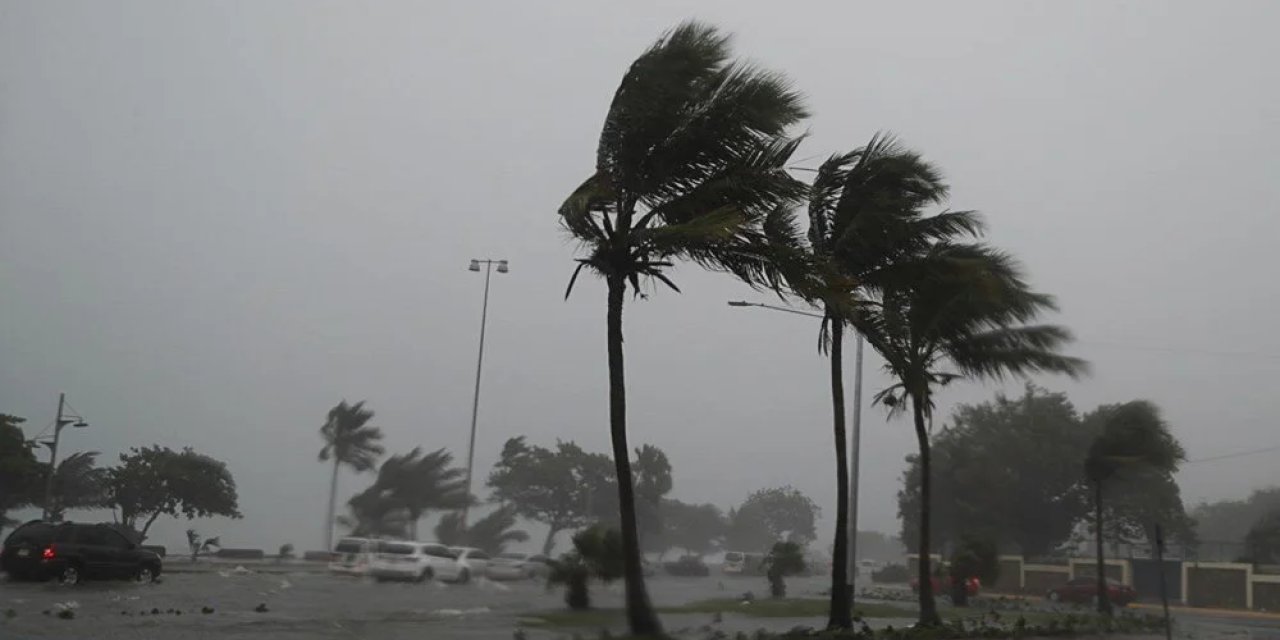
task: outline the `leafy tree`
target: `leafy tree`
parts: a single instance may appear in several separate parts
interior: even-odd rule
[[[866,305],[850,320],[885,362],[885,368],[896,382],[876,395],[876,401],[890,408],[891,413],[908,411],[913,415],[920,467],[919,572],[919,622],[923,627],[940,625],[930,579],[931,454],[928,427],[935,407],[934,394],[937,388],[960,378],[993,378],[1049,371],[1074,375],[1084,367],[1082,361],[1060,355],[1057,350],[1071,338],[1069,332],[1057,326],[1024,324],[1055,307],[1051,297],[1030,291],[1017,264],[1010,257],[984,245],[937,240],[902,267],[892,282],[887,283],[879,294],[878,304]]]
[[[410,537],[417,538],[417,523],[428,510],[441,510],[460,509],[469,504],[471,498],[467,492],[464,469],[451,466],[453,457],[444,448],[423,455],[420,447],[415,447],[410,453],[388,458],[380,467],[376,485],[384,491],[389,499],[407,511]]]
[[[799,141],[785,134],[806,115],[802,102],[782,75],[731,61],[728,38],[709,26],[686,22],[662,37],[629,67],[609,108],[598,145],[595,172],[572,193],[559,210],[562,225],[584,248],[566,294],[584,267],[604,279],[607,286],[607,333],[611,434],[618,489],[625,564],[626,608],[632,634],[657,635],[661,630],[644,585],[626,423],[622,314],[627,287],[641,297],[641,279],[656,280],[678,291],[665,272],[680,258],[709,268],[728,271],[749,282],[778,284],[765,243],[771,231],[789,227],[782,205],[801,196],[801,186],[785,169]]]
[[[776,541],[789,541],[804,546],[816,539],[816,523],[820,510],[814,502],[798,490],[790,486],[760,489],[753,493],[737,508],[730,511],[726,545],[732,549],[754,552],[770,548]]]
[[[565,600],[568,607],[574,610],[584,610],[590,608],[588,584],[591,579],[596,579],[607,584],[624,575],[624,554],[622,536],[618,530],[597,524],[576,533],[572,539],[574,550],[553,563],[548,579],[548,586],[562,584],[566,586]]]
[[[49,521],[62,521],[67,509],[90,509],[108,506],[106,492],[108,469],[96,467],[96,459],[100,452],[90,451],[76,453],[68,456],[59,462],[52,484],[51,505],[44,505],[44,493],[37,493],[33,502],[47,511]],[[41,470],[41,475],[47,477],[47,466]]]
[[[444,515],[434,530],[438,541],[449,546],[469,546],[478,548],[495,555],[503,553],[508,545],[527,541],[530,537],[525,531],[513,528],[516,524],[516,510],[511,507],[500,507],[466,527],[462,524],[460,512],[451,512]]]
[[[36,460],[33,445],[27,441],[20,426],[25,420],[19,417],[0,413],[0,531],[10,521],[5,517],[8,511],[31,504],[44,472],[44,467]]]
[[[198,557],[201,553],[207,553],[214,548],[220,548],[220,537],[215,536],[204,540],[199,533],[193,528],[186,529],[186,536],[190,553],[190,561],[193,563],[197,561]]]
[[[333,460],[333,467],[325,532],[326,549],[333,549],[332,537],[334,521],[339,468],[344,465],[358,472],[373,470],[384,449],[379,443],[383,436],[380,428],[367,425],[374,416],[374,411],[365,408],[363,401],[350,405],[344,400],[331,409],[324,424],[320,429],[324,445],[318,456],[321,462]]]
[[[1280,509],[1277,509],[1259,519],[1250,529],[1245,539],[1246,550],[1252,562],[1260,564],[1275,564],[1280,563]]]
[[[802,574],[806,568],[802,547],[794,542],[776,542],[763,561],[766,569],[766,576],[769,582],[771,597],[776,598],[784,598],[786,594],[785,576]]]
[[[727,524],[724,514],[713,504],[690,504],[672,499],[662,500],[661,509],[663,528],[662,539],[665,546],[683,549],[686,553],[701,556],[711,552],[726,532]]]
[[[1212,553],[1219,546],[1225,545],[1240,548],[1254,523],[1272,511],[1280,510],[1280,486],[1255,490],[1245,500],[1228,500],[1210,503],[1203,503],[1193,508],[1190,514],[1195,523],[1195,531],[1200,541],[1215,544],[1202,546],[1200,550],[1200,559],[1205,559],[1206,552]]]
[[[1104,488],[1137,475],[1159,474],[1171,476],[1185,458],[1185,451],[1168,430],[1155,405],[1146,401],[1134,401],[1124,404],[1102,406],[1085,418],[1086,423],[1101,425],[1100,433],[1091,445],[1084,463],[1085,476],[1093,488],[1094,527],[1097,559],[1097,600],[1099,613],[1110,616],[1112,609],[1105,583],[1105,568],[1103,550],[1103,540],[1105,524]]]
[[[864,147],[828,158],[819,168],[809,192],[807,245],[789,243],[775,253],[782,256],[792,255],[797,248],[805,254],[804,260],[784,260],[781,268],[793,292],[823,311],[818,348],[829,356],[837,497],[828,629],[852,628],[853,595],[848,588],[848,472],[843,372],[843,342],[845,330],[859,312],[859,308],[881,288],[901,277],[901,265],[908,262],[932,240],[976,231],[978,222],[971,212],[949,212],[923,218],[920,207],[942,201],[947,191],[936,170],[914,153],[900,149],[891,137],[877,135]]]
[[[139,539],[144,539],[151,526],[160,515],[182,516],[188,519],[217,516],[240,518],[235,483],[225,463],[187,448],[177,452],[157,445],[146,448],[132,448],[129,453],[120,454],[120,466],[109,469],[107,475],[107,504],[118,511],[121,525],[139,531]],[[136,525],[140,520],[145,522],[140,530]]]

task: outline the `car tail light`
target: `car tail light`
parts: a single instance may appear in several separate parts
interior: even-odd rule
[[[43,550],[42,554],[42,558],[46,560],[53,559],[56,557],[54,545],[49,545]]]

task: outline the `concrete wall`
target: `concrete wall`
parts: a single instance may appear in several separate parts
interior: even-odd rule
[[[1127,560],[1109,559],[1104,559],[1105,573],[1108,578],[1127,585],[1132,585],[1131,571]],[[1096,559],[1078,559],[1072,558],[1070,562],[1071,578],[1096,576]]]
[[[1252,587],[1251,608],[1259,611],[1280,612],[1280,575],[1261,575],[1255,574],[1252,579]]]
[[[1064,584],[1071,578],[1068,566],[1046,565],[1034,565],[1028,564],[1023,566],[1023,585],[1022,590],[1027,593],[1043,595],[1053,588]]]
[[[1186,604],[1195,607],[1228,608],[1246,609],[1251,607],[1252,594],[1250,586],[1252,569],[1251,565],[1234,563],[1199,563],[1183,565],[1184,600]]]
[[[1023,559],[1019,556],[999,556],[999,573],[995,585],[988,585],[991,590],[1003,593],[1020,593],[1023,588]]]

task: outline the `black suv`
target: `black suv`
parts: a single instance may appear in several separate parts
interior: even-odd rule
[[[15,579],[54,580],[73,585],[90,578],[129,579],[139,582],[152,582],[161,574],[161,559],[157,554],[142,549],[112,527],[102,524],[62,523],[57,524],[32,521],[21,526],[10,534],[0,551],[0,568]]]

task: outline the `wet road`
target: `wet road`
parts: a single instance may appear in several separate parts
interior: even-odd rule
[[[11,582],[0,583],[0,639],[13,640],[32,638],[172,639],[195,640],[213,639],[256,640],[261,639],[374,638],[392,640],[429,637],[442,639],[511,638],[524,612],[564,608],[561,590],[547,591],[541,582],[502,582],[476,581],[467,585],[386,583],[314,573],[271,574],[224,571],[194,574],[167,574],[161,584],[147,585],[95,581],[77,587]],[[657,605],[678,605],[701,599],[736,596],[748,590],[764,593],[763,579],[676,578],[659,576],[650,579],[650,589]],[[593,604],[598,607],[622,607],[621,585],[592,585]],[[798,596],[815,595],[823,586],[823,579],[795,579],[791,592]],[[74,619],[60,619],[55,613],[67,605],[73,607]],[[710,616],[698,615],[696,622],[705,623]],[[12,609],[16,616],[8,618],[3,611]],[[212,613],[201,613],[204,607],[212,607]],[[263,604],[267,611],[254,611]]]
[[[312,572],[285,573],[241,573],[227,570],[188,574],[168,574],[159,585],[98,582],[71,588],[48,584],[0,582],[0,637],[4,640],[90,638],[144,640],[180,638],[184,640],[226,639],[233,640],[360,638],[390,640],[431,638],[445,640],[512,638],[523,613],[563,609],[561,590],[547,591],[541,582],[474,582],[468,585],[379,583]],[[763,578],[677,578],[657,575],[648,581],[656,605],[678,605],[710,598],[736,597],[746,591],[764,594]],[[1280,620],[1199,619],[1180,615],[1179,638],[1262,638],[1280,640]],[[731,619],[727,615],[722,630],[766,628],[786,629],[797,624],[819,626],[823,619]],[[603,608],[622,607],[621,585],[592,585],[593,605]],[[824,577],[790,579],[790,593],[797,597],[816,597],[826,585]],[[700,627],[712,621],[707,614],[663,615],[668,629]],[[568,637],[569,633],[529,630],[529,639]],[[72,619],[60,619],[56,613],[67,606],[75,612]]]

